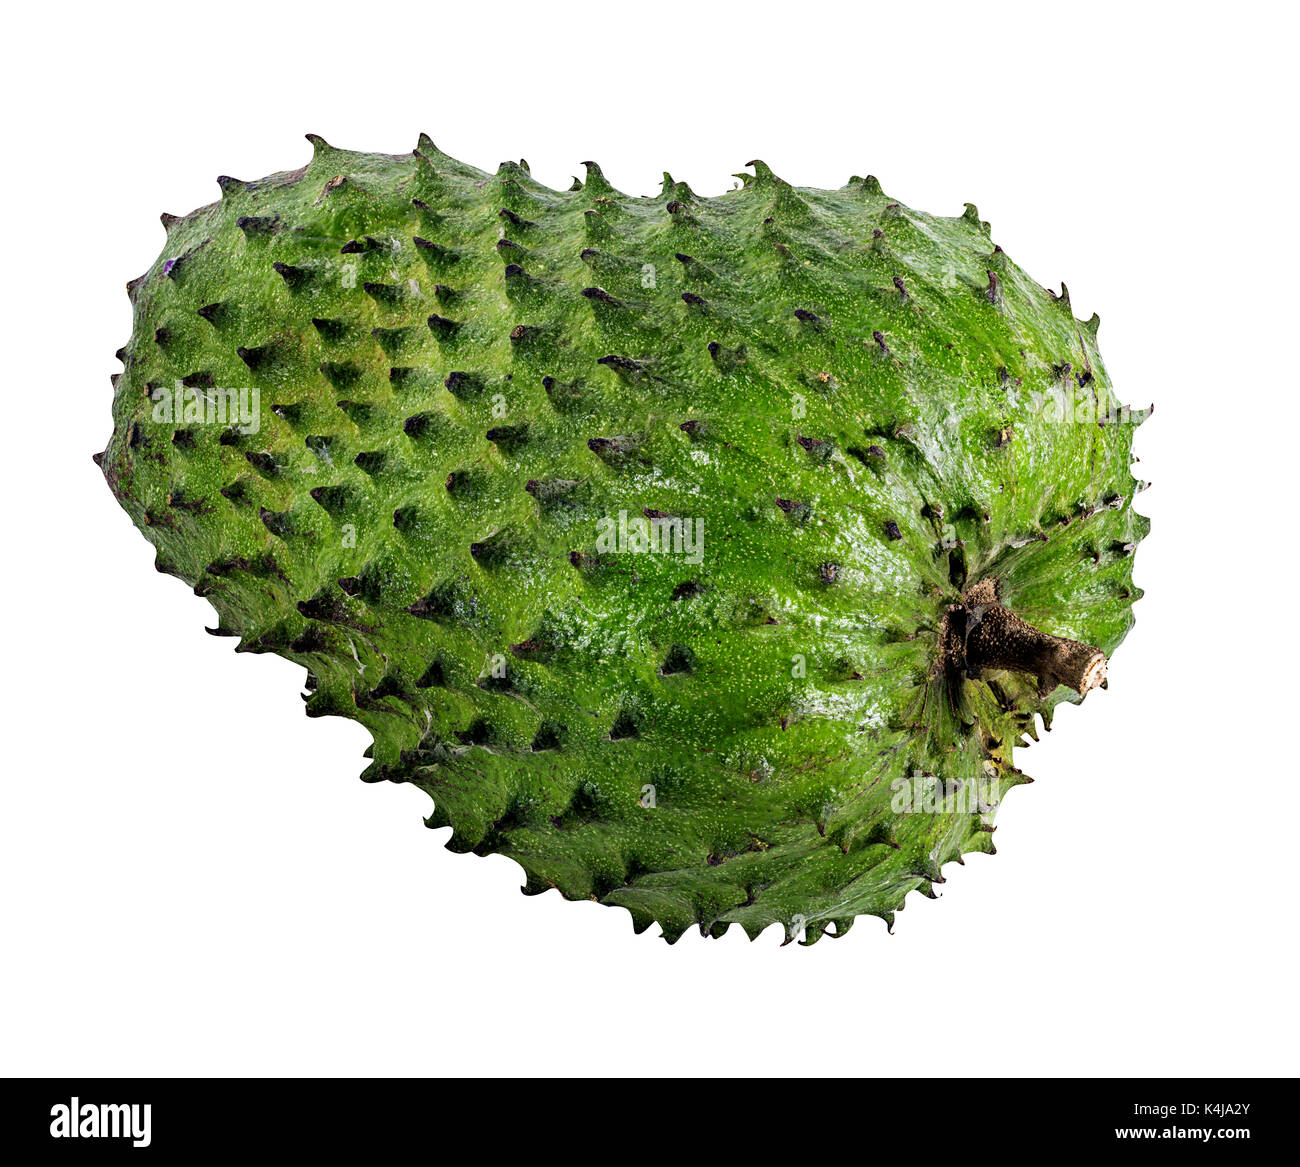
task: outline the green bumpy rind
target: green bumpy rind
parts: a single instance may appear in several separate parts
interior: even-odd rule
[[[221,178],[221,201],[166,223],[166,252],[130,288],[135,325],[116,384],[114,435],[98,460],[118,499],[157,550],[157,565],[209,600],[242,651],[275,652],[308,668],[308,714],[357,718],[374,736],[366,778],[414,782],[434,799],[429,826],[451,826],[451,849],[509,855],[526,870],[526,888],[627,907],[638,931],[656,921],[671,942],[694,923],[707,935],[780,923],[788,938],[843,934],[860,913],[891,920],[910,890],[932,896],[945,862],[992,849],[993,810],[1021,775],[1011,752],[1070,690],[1039,699],[1033,678],[1004,673],[952,682],[935,663],[940,622],[967,582],[996,578],[1002,602],[1040,629],[1113,651],[1132,624],[1132,552],[1149,525],[1133,508],[1132,425],[1146,415],[1120,409],[1096,348],[1096,317],[1084,324],[996,248],[973,205],[957,218],[926,216],[886,196],[870,176],[832,192],[792,187],[759,161],[734,191],[706,199],[666,175],[659,196],[626,197],[594,166],[565,193],[535,183],[523,162],[487,174],[444,155],[425,137],[409,156],[343,152],[317,138],[307,166],[250,183]],[[680,548],[642,549],[637,520],[673,535],[672,519],[691,520]]]

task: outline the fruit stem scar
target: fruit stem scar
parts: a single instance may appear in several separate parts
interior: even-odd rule
[[[1060,683],[1083,695],[1095,687],[1106,687],[1107,658],[1099,648],[1045,633],[1033,627],[998,600],[996,579],[984,578],[964,593],[960,604],[952,605],[945,614],[940,640],[943,669],[977,679],[986,671],[1001,670],[1029,674],[1037,678],[1039,695],[1044,698]]]

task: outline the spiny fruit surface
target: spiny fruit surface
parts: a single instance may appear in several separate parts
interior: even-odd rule
[[[1005,792],[1025,780],[1011,754],[1058,703],[1104,683],[1106,660],[1132,624],[1132,552],[1149,525],[1132,507],[1132,414],[1119,407],[1096,348],[1097,317],[1085,323],[1007,259],[972,205],[958,218],[928,216],[887,197],[871,176],[832,192],[793,187],[757,161],[736,190],[707,199],[667,176],[657,197],[627,197],[594,166],[565,193],[537,184],[522,161],[487,174],[444,155],[425,137],[408,156],[343,152],[315,136],[308,165],[251,183],[221,178],[221,201],[165,223],[166,252],[129,288],[135,324],[116,383],[113,438],[97,460],[118,499],[157,550],[157,565],[210,601],[241,651],[276,652],[307,667],[307,714],[357,718],[373,735],[365,779],[413,782],[433,798],[429,826],[451,828],[450,848],[516,859],[531,893],[550,889],[627,908],[638,931],[657,921],[670,942],[693,924],[715,937],[736,922],[753,937],[773,922],[808,944],[868,913],[890,922],[910,890],[931,896],[947,862],[992,849],[993,813]]]

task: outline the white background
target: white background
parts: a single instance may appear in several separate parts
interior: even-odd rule
[[[1296,1073],[1295,701],[1296,235],[1294,29],[1280,4],[564,4],[28,5],[7,14],[3,207],[5,355],[3,605],[6,651],[0,865],[0,1071],[11,1074],[496,1074],[1236,1075]],[[948,868],[941,901],[911,900],[892,934],[868,917],[842,940],[782,949],[775,929],[757,940],[635,937],[623,911],[519,894],[520,872],[508,859],[451,855],[421,823],[428,801],[412,787],[358,783],[366,734],[354,722],[303,718],[300,668],[205,635],[212,611],[154,561],[89,460],[109,436],[112,355],[130,333],[125,281],[143,271],[164,244],[159,212],[184,213],[217,197],[216,173],[252,178],[305,162],[310,130],[345,148],[408,151],[423,129],[447,152],[486,169],[522,155],[540,180],[562,188],[590,157],[627,193],[656,193],[663,169],[714,195],[754,156],[797,185],[834,187],[867,172],[908,205],[948,215],[975,201],[1003,248],[1044,285],[1068,281],[1077,315],[1102,314],[1101,348],[1123,398],[1158,409],[1137,439],[1154,531],[1137,556],[1138,624],[1113,661],[1111,688],[1061,712],[1052,735],[1017,759],[1038,781],[1013,793],[999,815],[998,854]]]

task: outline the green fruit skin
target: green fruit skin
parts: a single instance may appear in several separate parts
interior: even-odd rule
[[[455,850],[507,854],[526,870],[525,888],[626,907],[638,931],[657,921],[670,942],[692,924],[715,937],[736,922],[752,937],[774,922],[805,943],[845,932],[858,914],[892,920],[910,890],[931,896],[947,862],[992,849],[995,804],[1024,778],[1011,752],[1070,690],[1038,698],[1033,678],[1007,672],[950,683],[935,666],[939,624],[966,582],[996,578],[1003,602],[1039,629],[1113,651],[1132,625],[1132,552],[1149,525],[1133,508],[1132,431],[1145,414],[1122,412],[1096,348],[1097,327],[1025,275],[992,242],[973,205],[957,218],[927,216],[886,196],[872,177],[830,192],[792,187],[758,161],[736,190],[706,199],[668,177],[655,198],[616,192],[593,163],[569,192],[550,191],[514,162],[489,175],[445,156],[425,137],[410,156],[343,152],[316,138],[306,167],[248,183],[222,179],[222,200],[167,224],[166,251],[130,288],[135,325],[116,384],[113,437],[98,461],[120,502],[157,550],[157,564],[210,601],[242,651],[275,652],[308,668],[308,714],[355,717],[374,735],[366,778],[413,782],[427,792]],[[651,512],[703,522],[702,557],[597,546],[603,525]],[[192,417],[193,393],[257,389],[256,429]],[[966,808],[899,808],[899,784],[934,781],[966,791]]]

